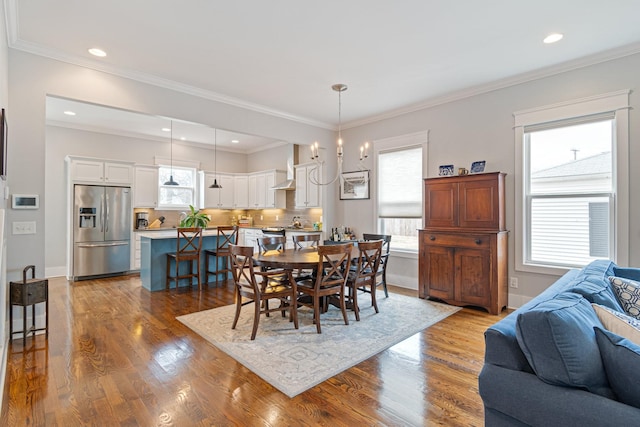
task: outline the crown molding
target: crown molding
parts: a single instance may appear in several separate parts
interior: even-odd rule
[[[393,110],[381,114],[341,124],[343,129],[353,128],[400,116],[425,109],[502,89],[556,75],[593,65],[606,62],[640,53],[640,43],[635,43],[618,48],[595,54],[525,73],[484,84],[471,87],[465,89],[429,99],[423,102]]]

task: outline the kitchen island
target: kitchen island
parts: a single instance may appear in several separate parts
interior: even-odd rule
[[[143,287],[150,291],[166,290],[166,273],[167,253],[176,251],[177,246],[177,229],[168,229],[159,231],[142,231],[138,232],[140,238],[140,276]],[[215,249],[217,245],[217,229],[213,228],[207,228],[203,233],[200,264],[201,266],[201,278],[204,282],[206,276],[204,273],[205,260],[204,249]],[[189,286],[188,279],[180,281],[179,286]]]

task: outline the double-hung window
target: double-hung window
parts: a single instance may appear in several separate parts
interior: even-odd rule
[[[516,131],[517,179],[516,234],[517,268],[527,271],[537,271],[541,269],[561,269],[581,267],[596,259],[626,259],[628,250],[628,208],[628,167],[626,163],[628,148],[628,92],[623,92],[525,112],[516,113]]]
[[[158,208],[175,208],[184,209],[189,207],[189,205],[195,205],[196,183],[196,168],[187,167],[160,165],[158,174],[159,178],[159,187]],[[164,185],[170,178],[172,175],[174,180],[179,185]]]
[[[378,233],[391,235],[391,249],[401,251],[418,252],[418,235],[417,230],[422,227],[423,159],[423,146],[426,141],[426,133],[422,133],[400,137],[385,141],[379,141],[375,143],[377,158],[377,223]]]

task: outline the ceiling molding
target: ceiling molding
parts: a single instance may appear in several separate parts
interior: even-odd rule
[[[574,70],[640,53],[640,43],[637,43],[569,61],[553,66],[494,81],[487,84],[475,86],[438,97],[432,98],[421,103],[415,104],[386,112],[382,114],[372,116],[359,120],[352,121],[342,124],[343,129],[353,128],[400,116],[406,114],[486,93],[563,73]]]

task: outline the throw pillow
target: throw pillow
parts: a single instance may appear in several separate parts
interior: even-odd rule
[[[596,304],[592,304],[592,306],[602,324],[606,330],[628,339],[634,343],[640,345],[640,320],[637,319],[620,312],[618,312],[607,307]]]
[[[593,328],[603,326],[588,301],[578,294],[565,291],[552,300],[544,301],[519,315],[516,324],[516,334],[519,345],[537,376],[543,381],[555,385],[581,388],[612,399],[613,394],[609,386],[600,355]]]
[[[609,279],[618,298],[624,310],[627,314],[636,318],[640,319],[640,283],[630,279],[621,278],[621,277],[610,276]]]
[[[631,279],[636,281],[640,281],[640,268],[620,267],[615,266],[613,269],[614,273],[613,276]]]
[[[596,327],[595,330],[596,337],[609,383],[618,400],[629,405],[640,408],[640,393],[638,393],[638,384],[640,384],[640,370],[636,368],[640,365],[640,347],[630,341],[611,332]]]

